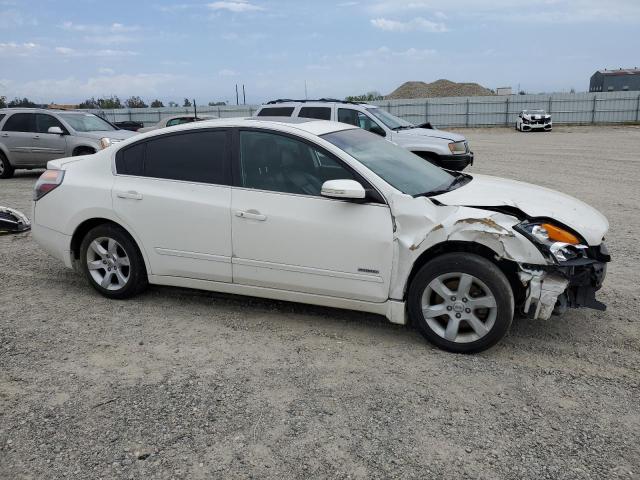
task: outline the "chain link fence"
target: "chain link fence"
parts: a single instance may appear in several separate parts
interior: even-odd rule
[[[423,99],[387,100],[372,102],[390,113],[415,124],[430,122],[437,127],[470,127],[513,126],[520,111],[527,109],[542,109],[551,114],[554,124],[593,124],[640,123],[640,92],[606,92],[595,93],[493,96],[479,97],[452,97]],[[147,126],[155,123],[168,116],[183,114],[193,114],[194,107],[165,107],[157,108],[103,110],[90,110],[113,122],[119,122],[128,120],[142,122]],[[199,114],[216,116],[220,118],[241,117],[251,117],[257,110],[259,105],[247,105],[231,106],[208,106],[196,107]]]

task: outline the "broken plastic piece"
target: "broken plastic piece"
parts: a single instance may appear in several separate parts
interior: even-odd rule
[[[31,223],[26,216],[17,210],[6,207],[0,207],[0,234],[15,233],[21,233],[31,229]]]

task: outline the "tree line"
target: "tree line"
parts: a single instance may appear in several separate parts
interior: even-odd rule
[[[123,101],[117,96],[99,98],[91,97],[78,104],[76,108],[83,109],[101,109],[106,110],[110,109],[131,108],[160,108],[165,106],[161,100],[155,99],[148,105],[140,96],[132,96]],[[26,98],[16,98],[7,102],[6,96],[0,96],[0,108],[29,108],[42,107],[47,106],[44,104],[38,104]],[[221,101],[210,101],[207,106],[222,106],[227,105],[227,102]],[[193,107],[193,102],[185,97],[182,107]],[[166,105],[169,107],[179,107],[178,103],[171,101]]]

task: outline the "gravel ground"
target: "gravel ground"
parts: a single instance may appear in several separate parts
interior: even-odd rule
[[[573,194],[601,210],[612,222],[608,242],[614,258],[600,298],[610,306],[607,312],[578,310],[548,321],[516,320],[509,335],[494,349],[475,356],[450,355],[427,345],[416,332],[373,315],[273,301],[156,286],[131,301],[109,301],[100,296],[77,275],[40,251],[28,234],[0,238],[0,479],[87,478],[390,478],[575,479],[640,478],[640,336],[638,271],[640,255],[639,174],[640,127],[559,127],[551,133],[520,134],[508,129],[466,130],[478,162],[471,170],[533,182]],[[0,203],[30,212],[31,189],[38,173],[20,172],[15,179],[0,181]]]

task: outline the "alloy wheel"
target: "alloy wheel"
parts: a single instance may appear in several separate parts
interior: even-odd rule
[[[423,292],[421,305],[424,318],[430,328],[439,336],[449,341],[457,343],[466,343],[478,340],[490,332],[495,323],[497,315],[497,305],[495,297],[487,285],[473,275],[457,272],[450,272],[438,276],[429,283]]]
[[[119,290],[125,287],[129,280],[131,272],[130,261],[129,256],[120,243],[111,238],[105,237],[99,237],[92,241],[87,249],[86,260],[88,270],[93,280],[104,289],[115,291]]]

